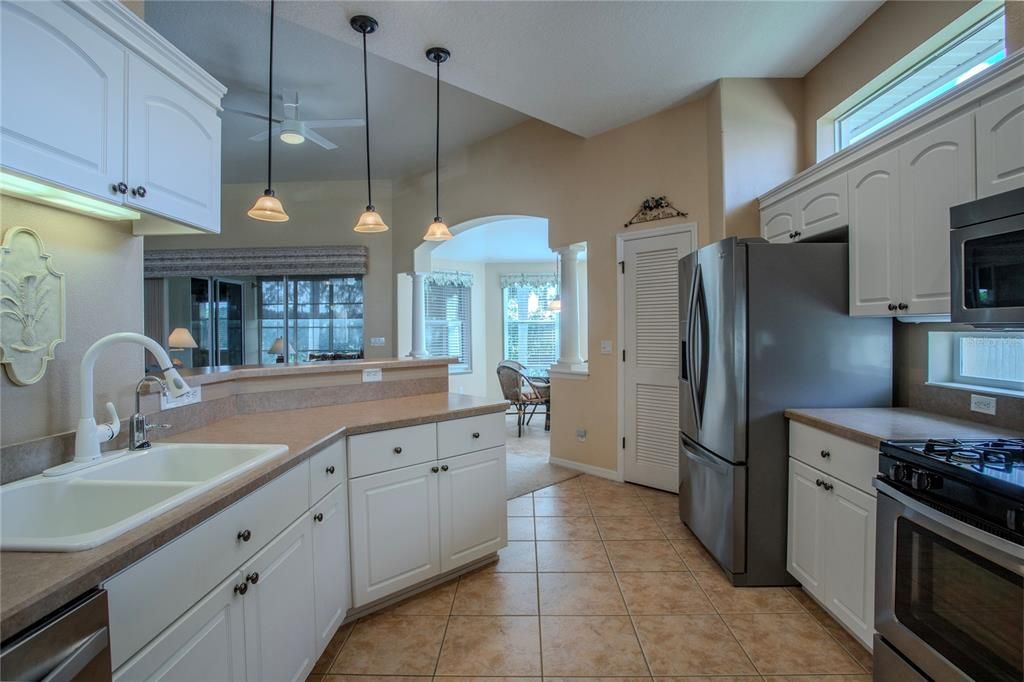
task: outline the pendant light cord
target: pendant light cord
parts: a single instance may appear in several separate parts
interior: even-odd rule
[[[367,37],[366,31],[362,32],[363,42],[364,93],[364,114],[366,118],[365,125],[366,153],[367,186],[368,196],[368,203],[367,210],[373,210],[371,174],[370,143],[370,134],[368,104],[368,87],[367,64]]]
[[[440,106],[440,66],[441,62],[437,60],[436,97],[435,154],[435,222],[440,222],[439,197],[439,150]]]
[[[272,127],[273,121],[272,112],[273,90],[273,57],[274,31],[275,1],[271,0],[270,5],[270,30],[269,53],[269,59],[268,110],[267,121],[268,129],[267,175],[267,192],[272,194]]]

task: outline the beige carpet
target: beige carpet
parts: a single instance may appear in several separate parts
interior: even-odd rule
[[[533,491],[579,475],[577,471],[547,463],[550,452],[550,434],[543,429],[544,416],[539,412],[531,424],[525,427],[521,438],[517,436],[516,416],[506,416],[507,486],[507,498],[512,499]]]

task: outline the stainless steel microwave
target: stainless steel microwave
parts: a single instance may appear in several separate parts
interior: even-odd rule
[[[951,321],[986,328],[1011,328],[1024,329],[1024,187],[986,198],[952,207],[950,211],[951,225]]]

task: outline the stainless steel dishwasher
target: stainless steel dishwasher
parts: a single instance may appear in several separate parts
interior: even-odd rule
[[[80,682],[109,681],[112,675],[109,642],[107,596],[105,591],[97,589],[90,592],[54,613],[3,645],[0,651],[0,679],[5,681]]]

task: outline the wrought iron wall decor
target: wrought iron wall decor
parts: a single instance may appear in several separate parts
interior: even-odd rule
[[[624,224],[624,229],[636,224],[653,221],[679,217],[687,217],[689,213],[676,209],[664,196],[646,198],[641,204],[640,208],[629,221]]]

